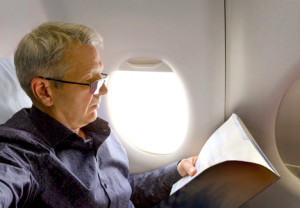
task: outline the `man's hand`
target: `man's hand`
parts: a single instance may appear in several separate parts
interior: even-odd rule
[[[194,176],[197,171],[198,170],[194,167],[197,160],[198,156],[194,157],[191,157],[187,159],[184,159],[178,164],[177,169],[179,173],[182,177],[185,177],[187,175]]]

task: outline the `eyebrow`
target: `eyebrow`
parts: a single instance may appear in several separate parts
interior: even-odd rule
[[[103,68],[99,70],[95,68],[93,69],[90,71],[89,70],[89,74],[88,72],[85,76],[83,76],[82,80],[87,81],[86,78],[87,77],[91,75],[92,75],[92,79],[91,77],[92,80],[94,74],[96,74],[96,72],[101,73],[102,73],[103,69]]]

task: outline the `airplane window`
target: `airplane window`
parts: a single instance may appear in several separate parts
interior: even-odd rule
[[[187,104],[183,88],[176,74],[164,63],[160,64],[156,63],[152,66],[139,63],[141,67],[133,66],[132,63],[126,62],[110,78],[109,108],[110,114],[115,125],[124,137],[133,145],[142,151],[154,154],[168,154],[177,150],[184,140],[187,128]]]
[[[286,166],[296,177],[300,178],[300,153],[299,149],[300,145],[300,132],[299,128],[300,124],[300,113],[299,109],[300,103],[300,76],[294,82],[287,91],[284,96],[282,100],[277,114],[276,125],[276,141],[278,150],[280,154],[282,160]]]

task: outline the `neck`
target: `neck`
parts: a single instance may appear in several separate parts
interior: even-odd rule
[[[82,137],[85,141],[86,137],[86,136],[84,132],[80,129],[79,129],[77,133],[75,130],[75,133]]]
[[[78,135],[82,137],[83,139],[87,139],[86,138],[85,134],[81,128],[72,128],[64,122],[59,119],[57,119],[57,118],[51,109],[49,108],[34,104],[36,108],[37,108],[48,115],[55,119],[73,131]]]

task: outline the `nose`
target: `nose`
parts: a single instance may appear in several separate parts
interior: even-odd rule
[[[96,95],[102,95],[100,96],[107,94],[108,92],[108,90],[104,82],[103,84],[99,90],[99,93],[97,94],[93,94]]]

